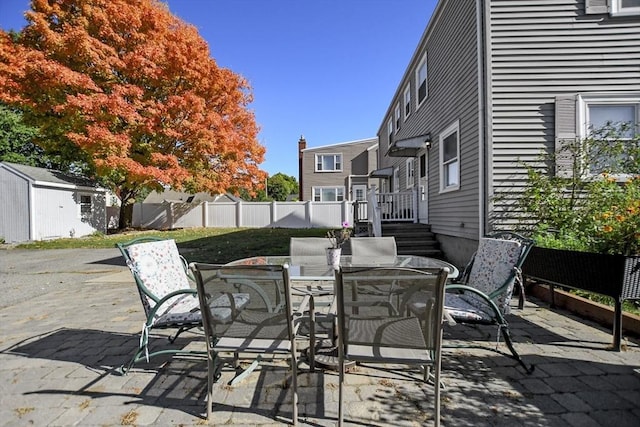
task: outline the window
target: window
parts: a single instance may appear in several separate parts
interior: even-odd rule
[[[427,165],[426,158],[426,154],[422,154],[420,157],[419,162],[420,160],[420,178],[425,178],[426,176],[426,169]]]
[[[395,121],[395,128],[396,132],[398,132],[400,128],[401,118],[401,112],[400,105],[398,102],[395,107],[394,113]]]
[[[387,124],[388,140],[389,147],[391,146],[393,138],[393,123],[392,119],[389,119]]]
[[[344,197],[345,191],[344,187],[313,187],[313,201],[326,202],[344,201]]]
[[[93,207],[92,206],[92,199],[91,195],[80,195],[79,198],[80,198],[79,203],[79,213],[81,218],[85,218],[91,216]]]
[[[415,159],[411,158],[406,160],[406,188],[408,188],[413,187],[414,183],[414,160]]]
[[[393,184],[393,192],[399,192],[400,188],[400,180],[399,176],[400,176],[399,168],[394,168],[393,173],[393,181],[392,186]]]
[[[612,0],[611,5],[611,15],[617,16],[634,15],[640,15],[640,0]]]
[[[440,136],[439,158],[440,162],[440,188],[441,192],[456,190],[460,188],[460,164],[459,153],[460,149],[459,138],[459,123],[456,122],[444,131]]]
[[[352,185],[352,200],[357,201],[366,201],[367,194],[366,193],[367,189],[366,185],[360,184],[356,185]]]
[[[640,128],[640,99],[636,98],[629,98],[625,99],[619,98],[595,97],[583,96],[584,106],[584,127],[581,131],[582,137],[595,136],[606,137],[606,135],[602,135],[602,129],[610,127],[615,131],[621,130],[622,134],[616,135],[619,141],[632,140]],[[599,157],[589,165],[589,172],[592,174],[598,174],[609,168],[615,157],[606,155]],[[621,124],[625,128],[620,128]]]
[[[316,154],[316,172],[331,172],[342,171],[342,154]]]
[[[404,92],[404,119],[406,120],[410,114],[411,110],[410,106],[411,100],[410,84],[407,84],[407,85]]]
[[[427,79],[427,58],[425,53],[423,58],[419,64],[416,70],[416,92],[417,107],[419,107],[428,96]]]

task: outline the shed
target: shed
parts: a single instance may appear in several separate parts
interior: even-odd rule
[[[106,189],[100,187],[94,182],[86,178],[63,173],[58,171],[23,165],[4,162],[0,162],[0,235],[7,243],[67,237],[79,237],[89,235],[97,231],[106,233]]]

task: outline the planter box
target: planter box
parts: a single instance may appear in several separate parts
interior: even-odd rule
[[[615,302],[615,311],[613,325],[613,349],[620,351],[622,324],[622,301],[627,300],[635,300],[640,299],[640,257],[636,256],[611,255],[567,250],[543,248],[534,246],[528,255],[523,265],[523,274],[529,278],[550,284],[553,304],[553,285],[583,290],[612,297]]]

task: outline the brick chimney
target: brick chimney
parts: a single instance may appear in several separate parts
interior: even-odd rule
[[[306,141],[303,135],[301,135],[298,144],[299,166],[299,201],[303,201],[303,155],[302,150],[306,149]]]

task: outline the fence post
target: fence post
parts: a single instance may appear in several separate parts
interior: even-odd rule
[[[270,215],[271,215],[270,222],[268,223],[273,224],[277,221],[277,202],[278,201],[274,200],[271,202],[271,206]],[[273,225],[270,226],[273,227]]]
[[[238,201],[237,203],[236,201],[236,226],[237,228],[241,227],[242,221],[242,201]]]
[[[313,212],[312,205],[311,201],[307,201],[305,207],[305,215],[308,227],[311,227],[313,218]]]
[[[202,215],[202,226],[206,228],[208,228],[208,204],[209,202],[204,201],[201,203]]]

